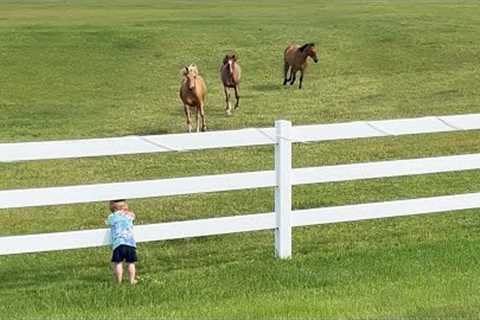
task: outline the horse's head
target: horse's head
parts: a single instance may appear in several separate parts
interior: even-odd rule
[[[183,70],[182,71],[183,76],[185,77],[187,86],[189,90],[194,90],[196,85],[196,79],[198,75],[198,70],[196,66],[197,65],[192,64],[189,66],[185,66]]]
[[[235,62],[236,62],[237,58],[235,54],[231,55],[226,55],[224,58],[223,62],[224,68],[228,68],[228,71],[231,73],[229,74],[233,74],[233,70]]]
[[[315,44],[313,43],[308,43],[306,44],[299,49],[302,51],[308,58],[308,56],[312,58],[316,64],[318,61],[317,53],[316,51]]]

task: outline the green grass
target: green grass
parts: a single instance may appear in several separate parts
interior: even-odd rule
[[[372,1],[123,1],[0,1],[0,142],[31,141],[184,132],[185,122],[178,95],[179,71],[184,64],[197,63],[209,89],[206,111],[209,130],[271,126],[275,119],[289,119],[295,124],[324,123],[370,119],[383,119],[479,112],[480,6],[477,1]],[[422,319],[477,318],[480,301],[477,292],[479,281],[480,220],[476,209],[463,212],[328,225],[294,229],[294,259],[282,262],[273,258],[273,233],[263,232],[140,244],[138,269],[141,279],[138,287],[112,285],[108,248],[103,248],[0,257],[0,319],[110,319],[116,316],[139,319],[344,319],[383,318]],[[271,169],[274,162],[270,146],[234,149],[0,164],[0,189],[26,188],[123,181]],[[480,152],[478,131],[295,145],[294,166],[299,167]],[[465,172],[294,187],[294,208],[308,208],[480,191],[480,170]],[[273,207],[273,189],[262,189],[129,201],[141,224],[271,211]],[[100,228],[107,213],[105,203],[4,210],[0,211],[0,235],[9,235]],[[309,66],[302,90],[282,87],[282,50],[290,42],[317,42],[320,63]],[[231,117],[224,116],[222,90],[217,70],[224,54],[233,50],[239,55],[243,73],[241,109]]]

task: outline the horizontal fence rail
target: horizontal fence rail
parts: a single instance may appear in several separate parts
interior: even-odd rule
[[[248,128],[238,130],[220,131],[189,134],[175,134],[92,139],[38,142],[14,143],[0,143],[0,162],[26,161],[37,160],[73,158],[164,152],[197,150],[219,148],[249,146],[271,145],[276,143],[275,128]],[[403,135],[480,129],[480,114],[466,114],[461,115],[374,121],[359,121],[355,122],[313,125],[305,125],[292,127],[291,136],[291,142],[308,142]]]
[[[252,172],[218,175],[141,181],[74,186],[0,191],[0,209],[52,205],[83,203],[105,201],[113,199],[130,199],[191,194],[268,187],[275,186],[274,171],[264,171],[262,172]]]
[[[466,194],[372,203],[311,209],[296,210],[291,213],[292,226],[296,227],[384,218],[444,212],[469,209],[480,208],[480,193]],[[276,228],[275,213],[263,213],[237,216],[194,220],[135,226],[136,242],[157,241],[252,231],[271,230]],[[109,229],[88,230],[17,236],[0,237],[0,255],[39,252],[104,246],[111,244]]]
[[[319,167],[303,168],[293,169],[292,185],[347,181],[355,180],[381,178],[440,173],[480,169],[480,154],[471,154],[469,155],[449,156],[404,160],[383,161],[353,164],[338,165]]]
[[[275,212],[135,226],[137,242],[165,240],[251,231],[275,230],[275,248],[278,258],[289,258],[291,254],[291,231],[292,227],[390,217],[480,208],[480,193],[466,194],[310,209],[292,210],[291,187],[297,185],[358,180],[480,169],[480,154],[470,154],[402,160],[395,160],[292,169],[291,144],[297,142],[307,142],[374,137],[480,129],[480,114],[450,116],[314,125],[292,127],[288,121],[277,121],[274,128],[248,129],[205,133],[60,141],[0,144],[0,162],[71,158],[158,152],[194,150],[240,146],[275,145],[275,170],[153,180],[58,187],[0,191],[0,209],[95,202],[121,198],[141,198],[271,187],[275,187]],[[0,237],[0,255],[104,246],[110,244],[109,229],[89,230]]]
[[[469,194],[465,194],[446,196],[413,199],[352,205],[332,207],[298,210],[292,216],[292,226],[303,226],[332,223],[356,221],[374,219],[405,216],[453,211],[480,208],[480,193],[473,193]]]
[[[237,216],[162,223],[158,224],[140,225],[134,227],[135,236],[136,242],[141,242],[167,240],[242,232],[253,231],[267,230],[275,228],[275,217],[273,212],[268,214],[256,214]],[[62,232],[17,236],[0,237],[0,242],[2,246],[0,249],[0,255],[39,252],[104,246],[111,244],[109,228],[92,230]]]
[[[276,186],[274,170],[228,174],[142,181],[60,187],[40,188],[0,191],[0,209],[95,202],[126,198],[130,199],[168,196],[259,188],[272,187]],[[472,154],[470,155],[449,156],[406,160],[398,160],[318,167],[292,169],[292,185],[347,181],[363,179],[382,178],[480,169],[480,154]]]

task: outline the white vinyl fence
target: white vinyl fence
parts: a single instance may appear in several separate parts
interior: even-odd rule
[[[0,191],[0,209],[27,207],[94,202],[122,198],[141,198],[270,187],[275,187],[275,212],[135,226],[135,234],[138,242],[154,241],[262,230],[275,230],[275,254],[282,259],[291,257],[292,227],[450,211],[475,208],[480,208],[480,193],[466,194],[300,210],[292,211],[292,186],[296,185],[425,174],[465,170],[480,169],[480,154],[472,154],[405,160],[400,160],[305,168],[292,168],[292,143],[444,132],[480,129],[480,114],[461,115],[377,121],[365,121],[319,125],[291,126],[290,122],[282,120],[275,122],[275,128],[248,129],[190,134],[180,134],[149,136],[134,136],[114,138],[0,144],[0,162],[8,162],[162,152],[275,144],[275,170],[191,177],[102,184]],[[109,229],[89,230],[0,237],[0,255],[25,253],[104,246],[110,244]]]

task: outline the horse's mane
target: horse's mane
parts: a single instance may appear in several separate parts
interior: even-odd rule
[[[304,51],[307,47],[313,47],[316,45],[313,43],[307,43],[305,44],[301,47],[299,49],[300,51]]]
[[[182,68],[180,72],[183,77],[190,73],[193,73],[197,75],[199,74],[197,66],[195,64],[191,64],[188,66],[186,66]]]

